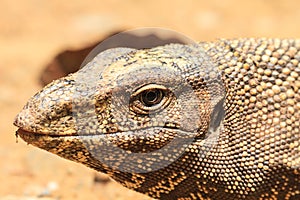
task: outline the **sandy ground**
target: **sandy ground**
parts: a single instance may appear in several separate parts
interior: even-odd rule
[[[154,0],[113,0],[109,1],[77,0],[70,1],[52,0],[22,0],[18,1],[0,0],[0,141],[0,199],[88,199],[92,200],[129,199],[149,199],[144,196],[129,190],[112,181],[107,181],[106,175],[100,175],[101,182],[94,182],[95,172],[81,165],[60,158],[56,156],[26,144],[20,139],[16,142],[15,132],[17,128],[12,125],[14,117],[18,113],[29,97],[41,88],[38,82],[38,78],[45,64],[51,60],[55,54],[66,48],[76,48],[93,42],[114,30],[127,29],[149,26],[169,28],[182,33],[196,40],[212,40],[218,38],[253,37],[300,37],[300,5],[298,0],[255,0],[249,1],[227,0],[183,0],[164,1]]]

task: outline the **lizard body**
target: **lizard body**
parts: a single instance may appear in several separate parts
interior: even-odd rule
[[[260,39],[239,39],[235,40],[223,40],[187,45],[174,44],[150,49],[140,50],[117,48],[98,56],[78,72],[53,82],[31,98],[13,123],[20,128],[17,134],[28,143],[63,157],[80,163],[107,174],[124,186],[158,199],[288,199],[293,200],[300,199],[300,66],[300,40]]]

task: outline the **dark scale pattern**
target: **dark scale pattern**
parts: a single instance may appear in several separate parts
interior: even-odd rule
[[[19,127],[17,134],[28,143],[63,157],[80,163],[107,174],[124,186],[158,199],[209,199],[214,200],[225,199],[242,199],[253,200],[260,199],[295,200],[300,199],[300,77],[300,40],[260,39],[238,39],[188,45],[169,45],[146,50],[112,49],[102,55],[97,56],[92,62],[78,72],[67,77],[54,82],[47,86],[30,100],[15,120],[15,125]],[[148,99],[144,99],[148,91],[157,91]],[[161,95],[157,101],[155,93]]]

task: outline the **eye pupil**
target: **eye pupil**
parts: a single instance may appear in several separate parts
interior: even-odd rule
[[[146,95],[147,100],[150,102],[156,101],[154,100],[157,99],[157,93],[152,91],[149,91]]]
[[[152,106],[157,104],[161,101],[163,96],[163,92],[162,91],[157,89],[152,89],[154,90],[145,91],[141,96],[141,101],[147,106]]]

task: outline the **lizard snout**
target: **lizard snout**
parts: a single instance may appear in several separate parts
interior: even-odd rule
[[[37,134],[50,135],[56,136],[65,135],[76,135],[76,130],[72,112],[72,94],[74,90],[74,84],[73,77],[71,74],[70,76],[57,80],[51,83],[44,88],[39,92],[29,99],[27,103],[21,111],[15,118],[14,125],[20,128],[21,130]]]

